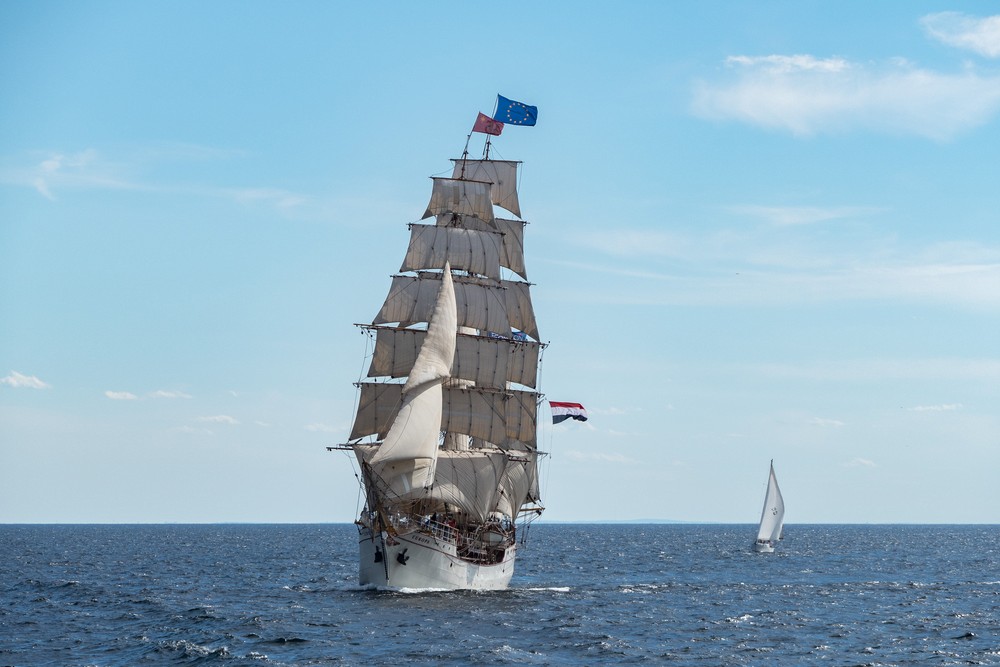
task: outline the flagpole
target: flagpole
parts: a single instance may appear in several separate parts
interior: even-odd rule
[[[467,140],[463,151],[462,158],[462,168],[460,174],[460,179],[464,179],[464,175],[466,163],[468,152],[468,147],[471,140],[472,132],[467,135]]]

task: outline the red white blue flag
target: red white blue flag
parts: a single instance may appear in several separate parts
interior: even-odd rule
[[[556,424],[571,418],[580,421],[587,421],[588,418],[586,410],[582,404],[569,402],[562,402],[548,401],[552,412],[553,423]]]

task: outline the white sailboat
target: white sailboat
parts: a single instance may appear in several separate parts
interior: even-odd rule
[[[777,543],[782,538],[784,517],[784,502],[776,479],[772,459],[771,463],[768,483],[757,536],[753,546],[757,553],[772,553]]]
[[[469,159],[467,150],[455,161],[451,178],[434,178],[430,202],[424,214],[433,224],[410,223],[410,242],[398,275],[393,276],[388,296],[372,322],[361,326],[374,342],[370,368],[360,383],[359,405],[349,443],[336,448],[353,450],[359,464],[366,503],[356,523],[359,531],[359,582],[363,585],[401,589],[506,589],[514,571],[518,532],[542,512],[537,479],[536,414],[540,396],[536,390],[541,344],[529,293],[523,254],[523,230],[516,187],[519,162],[489,159],[490,141],[486,141],[483,159]],[[504,208],[519,219],[495,217],[493,205]]]

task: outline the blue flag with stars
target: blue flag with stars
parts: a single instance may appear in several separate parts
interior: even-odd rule
[[[514,125],[535,126],[537,118],[537,107],[533,106],[529,106],[520,102],[511,100],[500,95],[498,95],[497,109],[493,117],[494,120],[507,124]]]

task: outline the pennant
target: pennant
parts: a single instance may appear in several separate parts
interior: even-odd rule
[[[549,401],[554,425],[571,418],[580,421],[587,421],[588,418],[586,410],[580,403]]]
[[[507,124],[529,126],[535,126],[537,118],[537,107],[533,106],[529,106],[523,103],[511,100],[502,96],[498,95],[497,109],[494,114],[493,119]]]
[[[474,125],[472,131],[498,136],[500,135],[504,127],[504,123],[494,119],[480,112]]]

